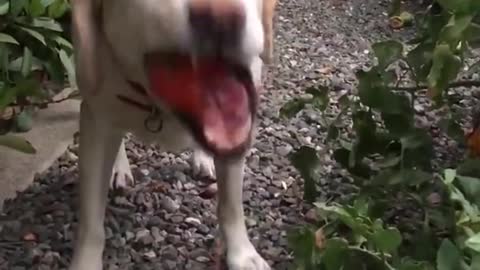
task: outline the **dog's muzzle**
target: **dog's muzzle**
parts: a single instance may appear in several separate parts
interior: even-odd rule
[[[246,16],[244,8],[237,2],[230,0],[219,1],[199,0],[190,0],[188,7],[188,19],[193,38],[194,48],[197,54],[208,53],[218,51],[227,48],[234,48],[240,43],[242,35],[246,22]]]
[[[190,0],[188,6],[188,18],[192,39],[189,49],[174,51],[158,51],[147,53],[144,58],[145,66],[145,73],[149,83],[146,90],[140,90],[138,84],[131,84],[133,89],[147,94],[153,105],[145,105],[119,96],[124,101],[150,112],[145,124],[148,130],[159,131],[162,127],[155,104],[164,104],[179,117],[191,131],[195,138],[206,150],[218,155],[226,156],[244,153],[250,144],[257,107],[257,92],[254,85],[249,65],[232,59],[241,58],[240,54],[234,55],[239,49],[246,22],[245,8],[237,2],[232,0],[217,1],[207,0]]]

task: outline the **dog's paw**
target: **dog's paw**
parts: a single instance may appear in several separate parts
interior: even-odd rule
[[[102,263],[87,262],[79,263],[73,262],[71,266],[67,269],[70,270],[102,270]]]
[[[134,178],[133,177],[130,169],[126,170],[125,170],[121,168],[114,168],[110,182],[110,188],[113,189],[123,189],[129,186],[133,186],[134,182]]]
[[[72,260],[67,270],[102,270],[102,266],[103,262],[102,259],[103,249],[101,245],[95,244],[88,244],[78,245],[82,239],[79,239],[75,248]]]
[[[113,189],[123,189],[134,184],[134,178],[131,171],[129,162],[127,158],[120,158],[116,160],[116,161],[113,168],[112,175],[110,181],[110,188]]]
[[[227,252],[227,256],[226,260],[227,264],[229,270],[269,270],[271,269],[267,262],[261,257],[250,242],[243,247],[237,248]]]
[[[213,158],[209,155],[203,151],[198,149],[193,150],[192,159],[192,166],[194,175],[196,175],[204,177],[208,177],[214,179],[215,177],[215,167]]]
[[[269,50],[267,50],[263,52],[262,53],[260,56],[264,63],[268,65],[272,64],[274,60],[274,56],[273,51]]]

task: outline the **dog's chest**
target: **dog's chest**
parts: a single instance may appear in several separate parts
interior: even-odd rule
[[[108,112],[110,118],[109,120],[115,128],[133,133],[140,140],[148,144],[155,144],[167,151],[182,151],[193,146],[193,139],[190,133],[176,117],[176,116],[166,111],[162,111],[158,110],[150,113],[143,113],[137,108],[127,104],[118,104],[121,109]]]
[[[105,75],[101,90],[99,94],[85,97],[91,105],[94,114],[103,122],[122,132],[129,131],[146,143],[154,143],[158,144],[168,151],[180,151],[193,146],[193,139],[189,131],[176,116],[167,109],[158,104],[154,105],[151,99],[146,95],[138,94],[111,62],[106,61]],[[156,107],[155,111],[151,110]]]

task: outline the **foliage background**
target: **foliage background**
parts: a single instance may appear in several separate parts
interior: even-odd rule
[[[407,270],[427,269],[448,270],[480,270],[480,196],[479,161],[474,156],[463,159],[457,164],[448,168],[434,163],[435,151],[432,132],[416,122],[415,100],[426,98],[431,100],[431,110],[441,111],[443,132],[458,142],[458,147],[468,147],[474,155],[478,143],[475,131],[465,138],[460,122],[465,116],[458,113],[452,105],[455,99],[453,90],[459,87],[480,86],[480,82],[461,80],[460,74],[467,69],[470,74],[476,73],[480,64],[471,62],[471,57],[480,40],[480,27],[478,18],[480,2],[475,0],[437,0],[426,10],[412,14],[404,10],[400,0],[392,0],[390,25],[394,28],[414,26],[416,37],[406,42],[387,40],[371,45],[375,56],[370,69],[357,71],[358,86],[356,92],[344,95],[338,101],[342,111],[334,118],[326,118],[324,122],[329,124],[327,141],[333,151],[335,160],[349,172],[357,192],[344,201],[330,202],[317,202],[318,171],[321,165],[317,150],[304,146],[291,155],[291,161],[305,180],[304,199],[316,206],[321,222],[294,231],[290,234],[291,246],[295,256],[297,269],[345,270],[350,269],[384,269]],[[35,153],[35,148],[22,138],[20,133],[30,130],[36,110],[65,99],[56,97],[66,86],[74,87],[75,78],[72,62],[72,48],[69,35],[69,2],[65,0],[0,0],[0,145],[10,147],[26,153]],[[296,98],[284,106],[282,114],[290,118],[309,105],[323,112],[331,105],[328,87],[316,86],[306,90],[307,98]],[[407,205],[422,218],[392,222],[384,217],[392,214],[391,205]],[[346,136],[345,130],[353,130],[353,136]]]
[[[461,76],[477,73],[478,64],[472,61],[480,36],[479,14],[480,2],[473,0],[433,0],[426,9],[413,14],[404,10],[402,1],[391,2],[390,23],[391,28],[414,27],[415,37],[405,42],[388,40],[372,44],[373,60],[369,69],[356,71],[358,85],[355,93],[348,93],[333,102],[329,97],[329,88],[322,86],[314,86],[306,90],[307,97],[296,98],[285,104],[280,113],[291,118],[308,106],[325,113],[334,102],[342,110],[335,118],[324,117],[323,122],[329,124],[327,142],[333,153],[333,158],[348,171],[355,191],[353,195],[336,202],[317,202],[321,162],[316,149],[303,146],[291,155],[291,160],[305,181],[304,199],[316,206],[319,222],[291,232],[290,238],[297,269],[375,269],[416,270],[424,269],[451,270],[455,269],[472,270],[480,269],[480,215],[479,208],[480,188],[478,150],[478,115],[473,115],[472,131],[465,136],[462,126],[467,115],[461,115],[454,105],[459,97],[454,93],[467,87],[480,86],[480,81],[464,80]],[[435,136],[430,129],[419,121],[416,108],[419,99],[429,99],[429,110],[437,111],[441,117],[438,124],[443,134],[457,141],[457,148],[468,149],[470,155],[458,159],[458,164],[450,167],[436,162]],[[404,208],[411,217],[401,217]],[[400,216],[394,221],[389,216]]]
[[[31,127],[35,110],[46,107],[50,102],[60,102],[53,97],[69,85],[74,86],[75,78],[72,60],[72,45],[70,41],[69,26],[69,15],[70,5],[68,0],[0,0],[0,145],[7,146],[26,153],[35,153],[34,147],[15,133],[28,131]]]

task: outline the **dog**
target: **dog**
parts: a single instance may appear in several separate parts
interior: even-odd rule
[[[123,140],[124,135],[128,132],[148,143],[154,142],[171,152],[193,149],[194,167],[209,174],[215,174],[218,186],[218,201],[217,214],[221,236],[226,250],[226,261],[229,270],[267,270],[271,268],[259,254],[249,239],[244,219],[242,197],[245,157],[255,137],[256,114],[263,65],[271,60],[273,47],[273,31],[272,22],[276,0],[71,0],[74,53],[77,84],[81,94],[79,145],[79,219],[70,270],[101,270],[105,236],[103,224],[110,178],[121,182],[127,178],[132,178]],[[193,79],[183,81],[179,73]],[[196,82],[192,87],[188,82]]]

